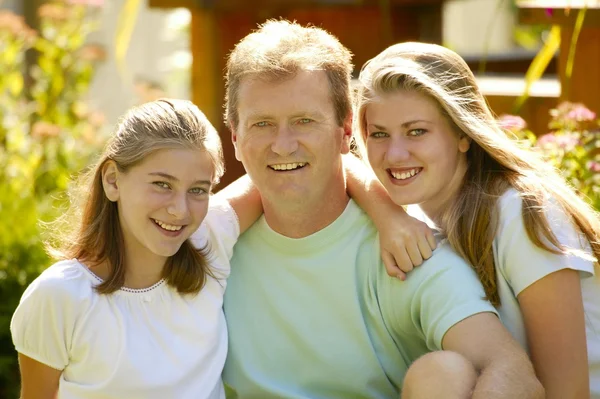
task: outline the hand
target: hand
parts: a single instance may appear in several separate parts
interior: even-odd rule
[[[400,208],[395,214],[385,219],[385,224],[381,226],[377,226],[380,234],[380,240],[381,256],[389,276],[398,278],[403,281],[407,278],[406,273],[410,272],[413,268],[422,264],[423,260],[427,259],[432,256],[432,251],[438,246],[432,230],[424,223],[410,216]]]

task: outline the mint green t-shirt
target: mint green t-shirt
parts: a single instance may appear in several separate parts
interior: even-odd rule
[[[354,202],[350,201],[342,215],[323,230],[302,239],[291,239],[274,232],[262,217],[241,237],[235,247],[224,304],[229,333],[229,352],[223,376],[229,388],[228,398],[398,398],[406,370],[413,361],[425,353],[441,349],[442,336],[456,323],[474,314],[496,311],[484,298],[484,292],[474,272],[447,244],[440,244],[430,259],[410,273],[404,282],[388,276],[380,257],[377,231],[370,220]]]

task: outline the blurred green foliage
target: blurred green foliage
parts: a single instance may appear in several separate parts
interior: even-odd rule
[[[94,63],[104,57],[101,47],[85,45],[88,34],[95,29],[97,18],[88,6],[50,2],[39,7],[40,31],[31,30],[20,17],[6,10],[0,11],[0,221],[0,337],[0,398],[17,398],[19,390],[17,361],[9,331],[10,319],[25,288],[51,261],[45,253],[39,221],[48,221],[56,218],[64,207],[70,177],[87,166],[104,141],[100,128],[103,123],[103,115],[89,110],[84,100],[89,89],[94,70]],[[29,62],[26,53],[30,53]]]
[[[505,128],[513,132],[517,137],[534,150],[540,152],[546,160],[558,168],[565,178],[577,191],[584,198],[597,210],[600,211],[600,122],[595,113],[588,109],[582,104],[577,103],[563,102],[555,109],[551,110],[551,119],[549,125],[550,132],[537,136],[527,128],[525,121],[518,116],[510,115],[501,116],[499,122]]]

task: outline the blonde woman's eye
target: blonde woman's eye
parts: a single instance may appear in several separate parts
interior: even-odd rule
[[[420,136],[426,133],[426,130],[424,129],[414,129],[409,132],[409,135],[414,136]]]
[[[191,194],[200,195],[207,193],[207,191],[205,189],[198,187],[190,189]]]
[[[268,125],[267,122],[263,121],[259,122],[258,122],[254,124],[254,126],[259,127],[266,127]]]
[[[169,189],[170,187],[171,186],[167,183],[162,181],[156,181],[151,184],[153,184],[161,188],[165,189]]]
[[[370,137],[377,138],[381,138],[389,136],[384,132],[374,132],[370,134]]]

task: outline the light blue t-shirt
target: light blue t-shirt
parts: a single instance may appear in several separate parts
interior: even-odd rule
[[[410,273],[405,282],[388,276],[380,257],[378,235],[371,221],[354,202],[350,201],[342,215],[323,230],[302,239],[292,239],[273,232],[263,217],[241,236],[234,249],[232,268],[224,303],[229,332],[229,352],[223,376],[225,383],[232,389],[228,397],[255,398],[398,398],[407,367],[416,359],[427,352],[441,349],[442,338],[454,324],[474,314],[496,311],[484,298],[484,291],[472,269],[444,243],[440,244],[430,259]]]

